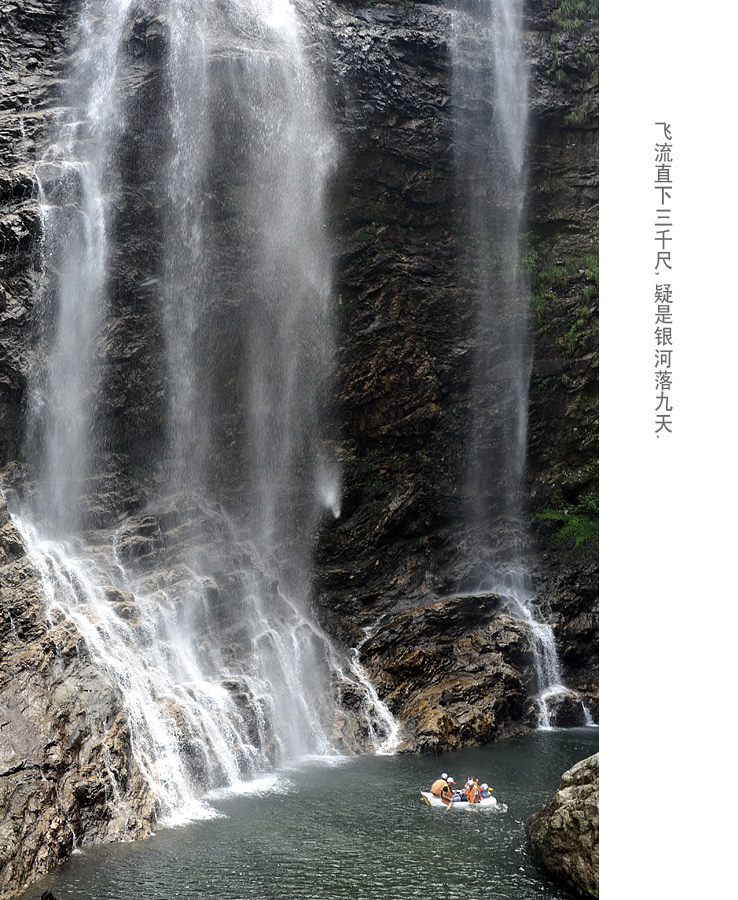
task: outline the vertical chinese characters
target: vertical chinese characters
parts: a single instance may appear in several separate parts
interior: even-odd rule
[[[656,283],[654,292],[655,314],[655,381],[656,399],[655,414],[656,436],[660,438],[661,432],[672,433],[672,405],[671,400],[673,347],[672,341],[673,308],[672,283]],[[672,262],[671,242],[673,225],[671,204],[673,183],[672,178],[672,142],[671,125],[665,122],[657,122],[658,138],[655,147],[655,189],[657,193],[657,207],[655,213],[655,240],[657,244],[655,270],[657,278],[671,278]]]

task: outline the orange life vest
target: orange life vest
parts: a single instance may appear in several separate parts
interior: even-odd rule
[[[430,790],[433,795],[438,797],[442,797],[446,794],[450,793],[450,788],[447,782],[443,779],[438,778],[432,785]]]

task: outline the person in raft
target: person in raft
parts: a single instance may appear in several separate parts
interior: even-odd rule
[[[469,803],[473,804],[478,802],[482,799],[480,787],[475,777],[469,776],[465,786],[464,792]]]
[[[430,791],[433,795],[441,799],[446,805],[450,805],[453,800],[453,791],[450,784],[455,784],[455,780],[444,772],[431,786]]]

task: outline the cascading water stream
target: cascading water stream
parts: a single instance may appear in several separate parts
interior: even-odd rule
[[[113,601],[117,589],[109,582],[114,560],[77,556],[68,544],[43,540],[31,526],[15,519],[31,560],[42,581],[50,623],[61,618],[74,623],[96,664],[119,689],[124,700],[136,762],[155,793],[165,822],[173,823],[211,814],[209,806],[201,800],[202,790],[235,783],[268,764],[259,748],[243,738],[249,730],[231,694],[204,669],[202,657],[194,652],[192,637],[177,631],[177,599],[163,589],[147,594],[140,589],[120,594],[123,603]],[[203,590],[193,576],[190,591]]]
[[[474,272],[472,286],[478,302],[478,348],[473,375],[474,409],[470,430],[467,474],[464,492],[469,520],[474,533],[471,565],[477,590],[495,592],[509,598],[512,613],[529,625],[535,662],[540,727],[550,727],[549,698],[570,691],[563,686],[552,627],[538,616],[524,558],[530,552],[522,496],[527,437],[528,391],[532,357],[526,281],[519,255],[527,186],[528,74],[522,43],[522,3],[518,0],[465,0],[454,21],[451,45],[456,124],[457,172],[461,207],[468,211],[465,229],[472,250],[464,264]]]
[[[185,489],[204,490],[203,480],[212,426],[206,376],[202,369],[207,337],[205,280],[206,270],[204,223],[204,195],[212,138],[207,105],[211,89],[208,68],[208,45],[203,29],[202,5],[188,0],[172,0],[170,5],[168,82],[169,88],[169,114],[172,150],[165,179],[166,208],[164,213],[163,316],[167,370],[167,447],[163,470],[169,489],[173,492]]]
[[[111,171],[113,156],[127,123],[118,88],[119,47],[132,0],[121,0],[111,5],[106,29],[97,35],[92,17],[83,17],[80,30],[80,49],[75,86],[68,99],[68,110],[58,138],[36,166],[42,224],[44,269],[55,274],[53,291],[44,298],[41,323],[48,352],[45,366],[32,367],[28,394],[30,398],[26,439],[26,455],[38,464],[41,475],[35,505],[35,517],[44,520],[48,528],[60,535],[78,527],[79,496],[99,442],[95,407],[100,376],[99,355],[99,332],[106,310],[111,221],[109,200],[117,182]]]
[[[380,699],[365,670],[360,662],[360,648],[354,648],[351,655],[350,670],[355,679],[364,687],[371,714],[366,716],[373,746],[377,754],[393,754],[400,745],[400,725],[394,718],[385,703]],[[378,627],[378,621],[372,627],[364,628],[364,644],[370,639]],[[378,733],[371,722],[374,718],[383,726],[384,734]]]
[[[109,373],[103,331],[112,295],[119,295],[117,233],[126,229],[117,199],[128,185],[118,164],[133,117],[125,98],[133,19],[143,7],[128,0],[91,0],[83,9],[79,26],[79,57],[71,76],[59,139],[36,167],[43,212],[43,262],[47,288],[39,307],[39,367],[30,387],[26,454],[39,478],[15,520],[43,585],[50,623],[68,619],[82,637],[95,663],[120,693],[130,727],[132,753],[160,808],[160,817],[172,821],[210,813],[203,793],[236,784],[276,762],[305,754],[335,753],[334,721],[344,689],[362,696],[368,744],[387,751],[396,726],[355,661],[340,657],[310,614],[312,547],[322,508],[340,514],[338,468],[325,451],[327,401],[332,375],[331,279],[322,198],[336,152],[304,48],[300,20],[289,0],[151,0],[151,14],[165,24],[167,51],[158,80],[167,111],[157,145],[169,148],[157,167],[161,236],[155,235],[145,290],[155,291],[162,352],[163,422],[154,492],[147,506],[100,523],[90,513],[99,456],[111,448],[102,411]],[[236,500],[227,514],[217,493],[223,465],[214,460],[223,445],[240,468]],[[111,774],[111,793],[125,805]],[[236,260],[224,276],[224,260]]]

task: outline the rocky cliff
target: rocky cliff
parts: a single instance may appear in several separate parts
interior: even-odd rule
[[[526,821],[526,831],[534,854],[547,869],[582,896],[597,897],[599,893],[599,753],[578,763],[563,775],[559,789],[549,803]]]
[[[334,238],[334,276],[340,338],[334,435],[343,471],[342,516],[325,521],[316,550],[315,612],[340,646],[357,647],[380,695],[403,723],[405,749],[460,746],[518,732],[534,722],[529,694],[535,679],[528,632],[496,595],[458,596],[470,575],[463,549],[476,539],[459,514],[461,473],[474,401],[470,387],[475,348],[477,262],[463,239],[454,170],[455,115],[447,54],[452,13],[446,4],[322,2],[300,4],[312,33],[312,62],[323,74],[340,149],[326,224]],[[526,503],[537,546],[529,561],[541,612],[552,621],[567,682],[582,693],[593,715],[597,704],[596,486],[597,482],[597,58],[596,3],[577,3],[578,14],[562,13],[558,0],[529,0],[525,8],[525,49],[530,62],[532,128],[528,226],[523,249],[535,325]],[[0,790],[7,810],[0,849],[0,886],[11,886],[64,858],[74,842],[146,833],[157,810],[132,761],[118,696],[91,664],[79,632],[47,611],[34,569],[4,511],[0,526],[2,643]],[[157,457],[161,452],[164,385],[155,278],[161,248],[158,167],[165,139],[160,122],[166,91],[163,81],[167,28],[165,3],[143,0],[132,7],[125,45],[131,128],[120,163],[125,187],[117,199],[116,247],[101,355],[106,374],[100,416],[107,438],[83,497],[89,534],[140,513],[158,495]],[[78,4],[64,0],[5,0],[0,10],[0,120],[5,139],[0,147],[0,472],[9,500],[34,492],[33,452],[22,437],[26,389],[37,352],[34,307],[45,290],[37,253],[41,209],[34,170],[56,130],[69,61],[77,53],[72,30]],[[238,189],[225,158],[208,187],[209,227],[221,236],[212,318],[227,316],[250,287],[238,273]],[[213,454],[218,496],[238,508],[241,489],[233,423],[223,407]],[[219,346],[222,391],[229,392],[240,375],[236,335]],[[130,819],[110,822],[104,794],[114,782],[130,803]],[[232,49],[224,47],[213,65],[226,66]],[[88,696],[80,714],[75,686]],[[103,756],[113,774],[98,778]],[[578,721],[564,708],[561,723]],[[499,541],[516,539],[502,529]]]
[[[11,894],[18,886],[63,861],[79,843],[136,838],[149,834],[157,811],[156,801],[132,757],[127,718],[119,696],[91,660],[85,642],[73,624],[47,607],[40,574],[25,553],[22,539],[8,517],[5,501],[0,498],[0,647],[0,803],[4,812],[0,829],[0,895]],[[111,784],[126,799],[125,810],[111,804]]]
[[[472,362],[477,346],[475,294],[479,263],[465,241],[454,175],[455,116],[448,63],[450,12],[444,6],[383,4],[358,6],[326,7],[336,118],[345,151],[332,225],[341,249],[337,264],[342,330],[339,405],[344,486],[342,518],[327,526],[319,547],[318,602],[327,628],[352,645],[373,622],[403,627],[408,609],[454,593],[470,579],[468,548],[478,539],[460,515],[468,422],[473,419]],[[569,684],[586,692],[595,715],[597,700],[597,627],[596,506],[597,472],[597,30],[593,18],[565,19],[556,2],[527,3],[524,41],[531,68],[532,149],[528,225],[523,253],[530,282],[535,334],[526,501],[540,551],[531,561],[543,615],[553,620]],[[372,643],[361,650],[376,680],[386,683],[385,656]],[[393,693],[389,704],[402,717],[406,711]],[[503,528],[495,536],[500,543],[517,539]],[[348,615],[335,618],[336,605]],[[490,735],[488,721],[479,734]]]

